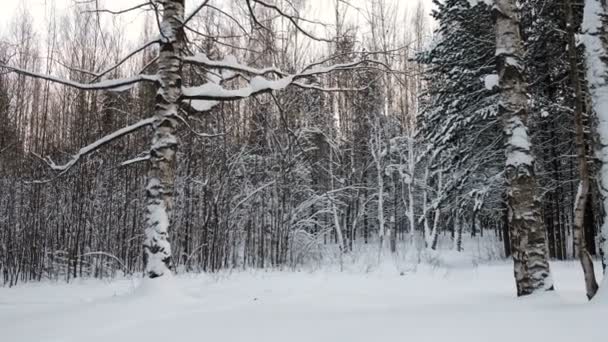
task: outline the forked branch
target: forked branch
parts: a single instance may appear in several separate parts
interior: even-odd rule
[[[125,127],[105,136],[82,148],[76,154],[71,157],[70,161],[64,164],[57,164],[49,157],[43,158],[53,170],[65,172],[75,165],[81,158],[95,151],[104,145],[108,144],[116,139],[138,130],[143,127],[152,125],[156,119],[155,117],[149,117],[151,118],[144,119],[134,124]]]

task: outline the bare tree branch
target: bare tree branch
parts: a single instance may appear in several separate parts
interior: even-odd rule
[[[84,13],[108,13],[114,15],[118,15],[130,12],[137,9],[147,6],[151,6],[150,1],[147,1],[147,2],[124,9],[120,10],[113,11],[113,10],[104,9],[86,10],[82,12]]]
[[[299,25],[298,21],[303,19],[295,15],[291,15],[284,12],[278,7],[272,4],[267,3],[261,0],[250,0],[246,0],[251,15],[257,23],[257,19],[253,10],[249,2],[252,1],[262,6],[270,9],[278,13],[280,16],[285,18],[291,22],[297,30],[306,36],[314,40],[327,42],[331,43],[334,40],[318,37],[316,36],[306,30]]]
[[[182,25],[185,26],[186,26],[187,23],[203,8],[208,5],[209,1],[210,0],[205,0],[185,18]]]
[[[104,76],[110,72],[114,70],[127,61],[132,57],[138,53],[144,50],[150,46],[159,43],[159,39],[157,39],[148,42],[137,48],[133,50],[117,63],[116,63],[112,66],[101,72],[96,74],[94,73],[97,76],[93,79],[94,81]]]

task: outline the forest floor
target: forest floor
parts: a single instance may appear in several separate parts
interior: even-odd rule
[[[13,342],[174,341],[262,341],[266,342],[373,341],[455,341],[479,342],[576,341],[608,341],[605,324],[608,316],[608,298],[589,303],[585,300],[582,273],[577,262],[553,262],[552,268],[557,289],[555,293],[520,299],[516,298],[511,263],[501,262],[487,265],[454,268],[418,266],[416,270],[399,270],[389,265],[365,272],[316,271],[312,272],[247,271],[210,275],[181,275],[158,282],[123,279],[110,281],[87,280],[70,283],[35,283],[0,289],[0,340]]]

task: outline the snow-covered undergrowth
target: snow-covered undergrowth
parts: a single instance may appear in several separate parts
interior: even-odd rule
[[[495,234],[487,234],[483,237],[473,237],[469,235],[463,236],[462,243],[463,252],[456,252],[453,240],[448,234],[440,234],[438,238],[437,251],[423,249],[425,239],[420,235],[414,248],[408,236],[397,242],[396,253],[390,253],[387,249],[380,258],[384,260],[390,260],[391,264],[400,271],[406,273],[417,269],[418,264],[422,263],[435,267],[458,268],[468,268],[483,263],[498,261],[504,259],[504,251],[503,242]],[[383,267],[387,263],[378,264],[378,241],[370,239],[369,243],[365,244],[359,241],[353,245],[352,250],[344,255],[340,263],[339,250],[336,244],[319,244],[316,249],[307,251],[300,263],[288,269],[301,271],[342,270],[354,272],[371,272],[379,267]]]
[[[122,279],[109,282],[89,280],[69,284],[57,283],[33,283],[10,288],[0,288],[0,335],[3,341],[61,342],[126,341],[306,341],[379,341],[385,338],[400,341],[510,341],[604,341],[606,337],[603,324],[608,314],[608,303],[586,303],[581,269],[576,262],[552,263],[558,292],[531,298],[515,298],[511,263],[497,262],[466,267],[453,267],[420,265],[414,270],[404,273],[394,261],[387,259],[382,265],[366,272],[323,269],[313,272],[271,271],[235,271],[211,275],[184,274],[159,282]]]

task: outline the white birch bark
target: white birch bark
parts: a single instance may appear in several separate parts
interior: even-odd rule
[[[604,211],[603,224],[600,231],[600,250],[604,267],[608,264],[608,78],[608,65],[606,59],[608,55],[608,39],[606,31],[607,22],[605,18],[608,8],[605,0],[585,0],[584,15],[582,26],[583,30],[583,39],[586,53],[587,79],[593,109],[597,120],[596,131],[599,138],[598,157],[601,162],[599,178],[599,185]],[[608,294],[608,280],[605,275],[600,291]]]
[[[429,191],[432,190],[429,183],[430,173],[428,165],[425,171],[423,197],[423,215],[422,217],[424,230],[425,248],[431,249],[435,249],[438,235],[438,224],[441,212],[439,207],[433,204],[429,206]],[[443,183],[442,174],[443,171],[438,171],[438,175],[437,182],[438,182],[437,191],[441,191]],[[432,211],[432,221],[429,220],[429,215]]]
[[[576,48],[572,2],[568,0],[566,2],[566,15],[568,38],[568,50],[570,69],[571,81],[575,91],[575,104],[574,113],[575,119],[576,145],[579,176],[580,180],[577,194],[575,200],[573,226],[576,251],[583,270],[587,296],[589,300],[596,294],[598,287],[595,277],[593,262],[585,243],[584,219],[589,189],[589,174],[584,133],[583,116],[583,101],[584,101],[579,74],[579,69],[578,54]]]
[[[508,219],[512,238],[514,269],[518,296],[554,289],[548,262],[545,231],[540,208],[540,197],[534,167],[534,157],[531,151],[531,143],[527,130],[527,109],[526,86],[523,75],[523,48],[519,28],[519,19],[515,0],[496,0],[495,12],[496,16],[496,53],[498,64],[500,95],[499,111],[502,117],[506,139],[506,172],[507,198],[509,214]]]
[[[336,207],[335,200],[333,196],[330,198],[333,217],[337,241],[338,241],[340,270],[343,270],[343,258],[345,250],[344,245],[344,238],[342,232],[339,215]],[[334,193],[335,187],[335,181],[333,169],[334,160],[333,159],[333,155],[334,151],[330,149],[329,168],[330,178],[332,194]]]
[[[376,114],[375,123],[373,130],[373,135],[374,135],[370,144],[371,152],[376,169],[377,179],[377,218],[378,222],[379,250],[378,258],[380,262],[384,244],[385,230],[384,205],[384,163],[383,159],[386,153],[383,148],[383,145],[380,120]]]
[[[154,117],[154,132],[150,152],[150,167],[148,173],[146,190],[145,227],[144,254],[145,274],[150,278],[156,278],[170,273],[171,263],[171,248],[169,240],[169,230],[173,205],[174,182],[176,166],[176,154],[179,141],[175,135],[177,125],[178,105],[182,92],[182,80],[181,76],[184,35],[183,29],[181,24],[184,19],[184,0],[167,0],[162,2],[163,10],[162,20],[160,24],[161,32],[161,39],[158,63],[160,84],[156,97]]]
[[[410,233],[411,245],[414,251],[417,247],[415,232],[416,232],[415,214],[414,209],[414,189],[415,167],[416,160],[415,162],[414,145],[414,140],[411,135],[408,140],[408,165],[409,169],[410,181],[407,188],[408,196],[408,218],[410,225]]]
[[[429,238],[431,233],[431,230],[429,225],[429,221],[427,216],[429,212],[428,203],[428,195],[429,187],[428,189],[429,179],[429,166],[427,165],[425,169],[424,179],[423,186],[424,184],[422,205],[423,205],[422,211],[423,217],[422,216],[423,221],[424,235],[425,248],[430,248],[429,242]]]

